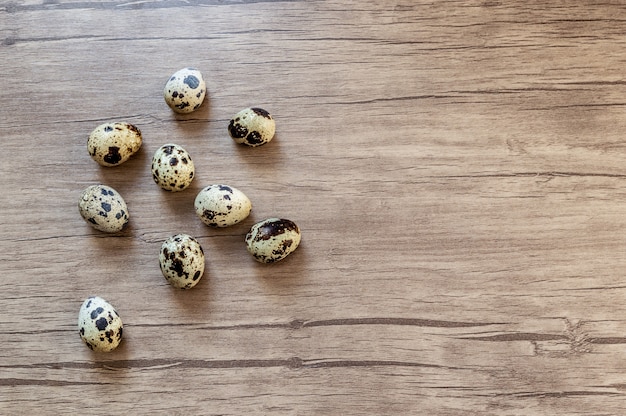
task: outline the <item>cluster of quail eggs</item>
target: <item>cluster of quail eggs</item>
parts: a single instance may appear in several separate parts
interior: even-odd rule
[[[205,267],[204,250],[198,241],[190,235],[180,233],[170,237],[163,242],[158,256],[161,271],[168,284],[179,289],[189,289],[194,287],[202,277]],[[221,184],[209,184],[199,191],[194,201],[194,208],[198,218],[207,226],[217,228],[233,226],[245,220],[252,210],[252,202],[242,191],[232,186]],[[301,237],[300,228],[291,220],[271,217],[254,224],[244,238],[248,251],[256,261],[263,263],[273,263],[284,259],[298,247]],[[120,166],[141,149],[143,138],[140,129],[127,122],[109,122],[97,126],[88,137],[87,150],[92,159],[102,166],[111,167]],[[78,323],[80,336],[89,348],[95,351],[106,352],[111,351],[119,345],[123,331],[122,320],[114,307],[106,300],[97,296],[92,296],[84,301],[79,311]],[[109,186],[102,184],[94,184],[83,190],[78,203],[79,212],[83,219],[96,230],[106,233],[118,233],[129,223],[130,215],[128,207],[121,194]],[[190,154],[179,144],[167,143],[156,149],[151,164],[151,172],[154,183],[164,190],[172,192],[182,192],[190,186],[195,176],[195,166]],[[183,68],[172,75],[166,83],[163,92],[165,102],[176,113],[191,113],[200,107],[206,97],[206,84],[200,70],[193,68]],[[275,133],[275,121],[269,112],[260,108],[246,108],[235,114],[230,121],[227,128],[229,135],[236,143],[253,147],[264,145],[271,141]]]

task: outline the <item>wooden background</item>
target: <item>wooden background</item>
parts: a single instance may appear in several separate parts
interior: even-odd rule
[[[174,0],[152,1],[0,1],[0,414],[416,415],[626,415],[626,10],[622,2],[605,0],[515,1],[446,0],[318,1]],[[195,289],[181,292],[168,286],[158,267],[160,242],[179,231],[197,236],[207,254],[206,274]],[[126,326],[121,347],[110,354],[94,354],[79,340],[76,323],[79,306],[88,295],[101,295],[117,308]],[[246,251],[243,238],[252,223],[270,216],[288,217],[303,229],[302,246],[284,262],[272,265],[257,264]],[[226,183],[241,189],[253,202],[253,214],[239,226],[215,231],[203,225],[192,210],[196,192],[210,183]],[[130,121],[142,130],[145,142],[139,154],[118,168],[102,168],[88,157],[85,140],[92,129],[107,121]],[[82,189],[98,181],[114,187],[124,195],[131,214],[131,225],[118,235],[105,235],[90,228],[78,214],[77,202]],[[151,181],[150,160],[156,148],[169,141],[185,146],[195,160],[197,175],[191,188],[177,195],[162,191]],[[170,74],[187,65],[199,68],[207,79],[208,99],[198,112],[176,117],[163,102],[162,87]],[[247,106],[261,106],[276,116],[277,134],[271,144],[255,149],[238,146],[227,135],[229,117]]]

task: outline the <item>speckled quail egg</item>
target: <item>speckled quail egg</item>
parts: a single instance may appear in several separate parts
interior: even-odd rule
[[[151,168],[153,178],[156,184],[162,188],[169,191],[175,192],[184,190],[191,184],[195,174],[194,164],[188,152],[182,147],[176,144],[165,144],[156,151],[153,158]]]
[[[268,143],[274,137],[275,131],[275,122],[271,115],[266,110],[259,108],[246,108],[235,115],[229,122],[228,130],[231,137],[236,143],[256,147]]]
[[[248,250],[254,257],[258,261],[262,263],[273,263],[283,259],[296,250],[301,240],[301,235],[299,227],[293,222],[287,219],[273,218],[269,218],[253,225],[245,238]]]
[[[105,185],[100,184],[87,187],[81,194],[78,205],[80,214],[84,220],[97,230],[109,233],[121,231],[129,221],[129,212],[126,203],[120,194],[112,188]]]
[[[199,217],[206,225],[216,227],[225,227],[234,225],[244,220],[250,214],[252,207],[251,202],[247,196],[239,190],[233,187],[221,184],[215,184],[206,187],[197,194],[194,204],[196,213]]]
[[[79,310],[78,323],[79,333],[81,338],[91,350],[102,352],[109,352],[117,348],[122,338],[123,328],[122,320],[119,315],[111,304],[102,298],[97,296],[91,296],[85,300]]]
[[[139,129],[131,124],[123,122],[115,122],[101,124],[93,130],[89,136],[87,143],[88,152],[92,159],[101,165],[109,167],[114,166],[118,166],[126,161],[139,150],[142,144],[142,135]]]
[[[195,286],[200,280],[204,272],[205,262],[204,252],[198,241],[192,237],[186,234],[177,234],[164,241],[161,247],[159,258],[161,271],[168,282],[174,287],[182,289],[189,289]]]
[[[200,107],[206,95],[206,84],[200,71],[194,68],[188,67],[175,72],[168,80],[164,88],[164,98],[169,107],[174,111],[178,113],[189,113],[194,111]]]

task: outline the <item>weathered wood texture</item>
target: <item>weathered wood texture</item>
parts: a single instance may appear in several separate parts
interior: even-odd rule
[[[0,188],[0,414],[11,414],[400,415],[626,415],[626,37],[626,10],[621,3],[602,0],[518,1],[200,1],[35,1],[0,2]],[[179,231],[197,236],[207,252],[207,274],[194,290],[180,292],[169,287],[159,271],[157,255],[162,240]],[[125,338],[118,351],[94,355],[79,339],[75,322],[82,299],[96,293],[115,304],[125,323]],[[251,223],[270,216],[290,217],[304,230],[302,246],[284,262],[268,266],[255,263],[242,241]],[[201,186],[223,182],[238,187],[254,201],[253,215],[241,225],[221,231],[207,228],[194,216],[193,199]],[[144,146],[137,156],[118,168],[101,168],[86,154],[86,137],[97,124],[113,120],[131,121],[144,132]],[[101,181],[123,193],[131,211],[131,225],[117,236],[93,231],[78,215],[77,200],[82,188]],[[183,145],[194,157],[198,174],[191,189],[174,195],[158,189],[149,175],[152,152],[167,141]],[[164,103],[161,90],[170,73],[189,64],[202,70],[208,81],[208,100],[197,113],[176,117]],[[256,149],[238,147],[228,136],[225,125],[234,113],[254,104],[275,114],[278,134],[272,143]]]

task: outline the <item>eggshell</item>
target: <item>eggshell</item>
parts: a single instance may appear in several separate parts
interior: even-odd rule
[[[107,167],[118,166],[126,161],[139,150],[142,145],[142,135],[140,130],[135,126],[129,123],[121,122],[101,124],[94,129],[89,136],[87,143],[88,152],[92,159],[101,165]]]
[[[91,350],[102,352],[109,352],[117,348],[122,339],[123,327],[122,321],[119,315],[111,304],[102,298],[97,296],[92,296],[85,300],[81,306],[79,311],[78,322],[79,333],[81,338]]]
[[[163,92],[166,103],[172,110],[178,113],[189,113],[198,109],[204,100],[206,93],[206,84],[200,71],[195,68],[188,67],[175,72],[169,79],[166,84]]]
[[[195,210],[198,216],[206,225],[214,227],[226,227],[234,225],[244,220],[250,214],[252,207],[251,201],[243,192],[233,187],[221,184],[214,184],[206,187],[198,193],[194,202]]]
[[[248,250],[254,257],[258,261],[262,263],[273,263],[282,260],[295,250],[299,246],[301,239],[301,233],[299,227],[293,222],[287,219],[273,218],[269,218],[253,225],[245,238]]]
[[[260,146],[271,141],[275,134],[275,122],[270,113],[263,109],[259,108],[247,108],[237,113],[229,122],[228,131],[231,137],[236,143],[254,147]]]
[[[99,184],[87,187],[82,193],[79,200],[78,206],[80,214],[84,220],[97,230],[109,233],[114,233],[120,231],[126,226],[129,221],[129,212],[126,203],[120,194],[112,188],[105,185]]]
[[[155,183],[163,189],[173,192],[181,191],[189,187],[193,180],[195,173],[195,169],[193,161],[188,152],[181,146],[169,143],[162,146],[156,151],[153,157],[151,168],[152,176]]]
[[[205,264],[205,259],[204,252],[199,242],[188,234],[177,234],[164,241],[161,247],[159,258],[161,271],[168,282],[174,287],[181,289],[189,289],[195,286],[200,280],[204,272]]]

